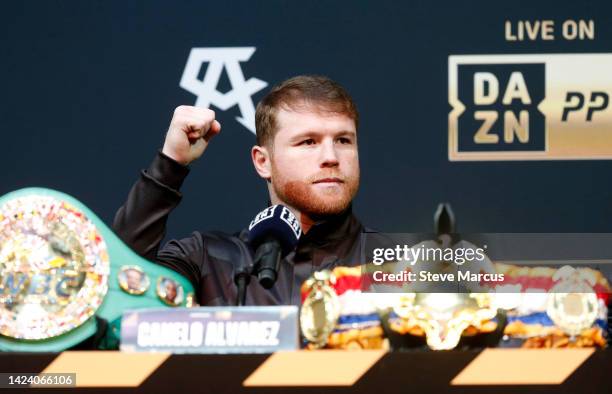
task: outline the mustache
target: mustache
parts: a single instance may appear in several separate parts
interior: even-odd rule
[[[324,172],[311,176],[306,180],[310,183],[315,183],[325,179],[337,179],[341,182],[345,182],[346,181],[346,177],[342,174],[338,172]]]

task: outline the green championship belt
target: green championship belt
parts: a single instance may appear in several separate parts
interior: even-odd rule
[[[41,188],[26,188],[0,196],[0,351],[57,352],[75,346],[96,335],[103,336],[96,346],[105,349],[118,347],[122,311],[129,309],[186,306],[193,304],[193,287],[188,280],[174,271],[143,259],[122,242],[91,210],[74,198],[57,191]],[[100,323],[108,324],[101,335]]]

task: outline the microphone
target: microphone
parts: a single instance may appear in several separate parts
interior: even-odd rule
[[[295,248],[302,233],[301,227],[297,219],[289,209],[282,205],[275,205],[262,210],[250,223],[249,228],[248,241],[252,248],[256,250],[254,260],[254,272],[257,276],[260,283],[264,288],[268,289],[273,286],[277,279],[281,259],[283,258]]]

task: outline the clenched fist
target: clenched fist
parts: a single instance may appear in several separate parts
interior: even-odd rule
[[[187,165],[200,157],[208,145],[210,139],[219,133],[221,129],[220,123],[215,120],[215,112],[209,109],[183,105],[176,108],[167,133],[162,151],[166,155],[183,165]]]

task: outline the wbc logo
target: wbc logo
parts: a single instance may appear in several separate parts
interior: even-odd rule
[[[245,79],[240,63],[248,61],[255,51],[255,47],[228,47],[224,48],[192,48],[180,82],[181,87],[197,96],[195,106],[208,108],[211,104],[224,111],[238,104],[241,115],[235,119],[254,134],[255,132],[255,107],[251,96],[268,86],[268,82],[255,78]],[[223,70],[227,73],[232,89],[224,93],[217,90]],[[205,75],[202,79],[198,78],[204,64],[208,64]]]

